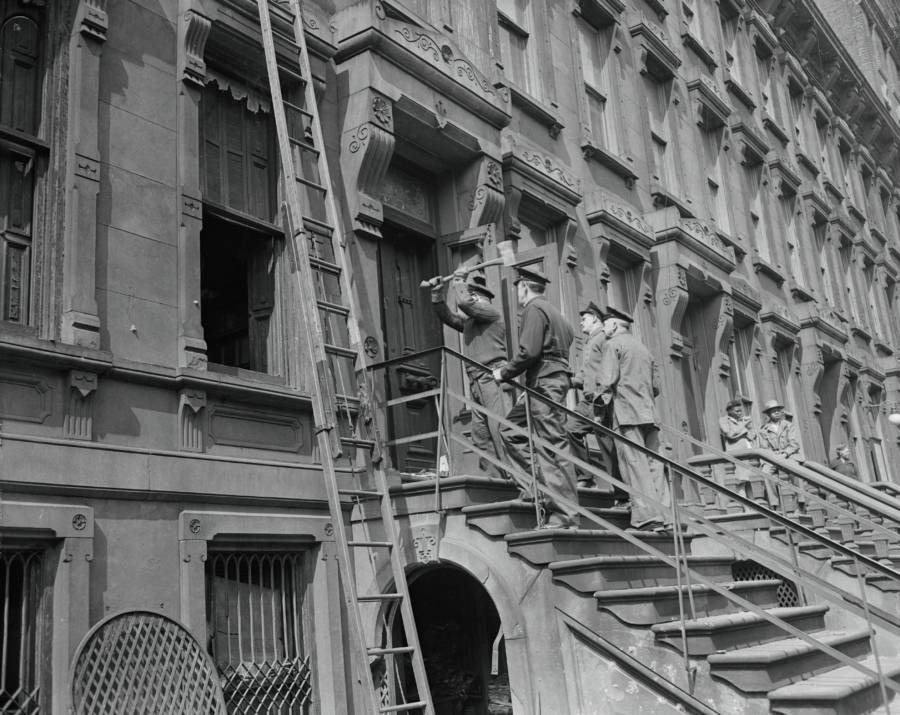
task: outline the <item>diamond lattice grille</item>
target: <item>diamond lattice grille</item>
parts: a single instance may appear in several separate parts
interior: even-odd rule
[[[223,689],[229,713],[240,715],[293,715],[305,712],[311,696],[311,676],[308,658],[257,664],[245,664],[238,668],[227,668],[221,672],[223,679]]]
[[[73,671],[73,702],[75,715],[225,715],[224,701],[214,665],[191,634],[175,622],[163,616],[147,612],[130,612],[112,617],[94,629],[77,654]]]

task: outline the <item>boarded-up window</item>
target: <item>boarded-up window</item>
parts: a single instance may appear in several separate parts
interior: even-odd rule
[[[23,11],[18,3],[0,0],[0,90],[0,185],[0,299],[0,320],[27,325],[30,318],[33,231],[32,226],[33,198],[37,162],[45,152],[39,139],[41,87],[40,46],[43,35],[37,10]]]

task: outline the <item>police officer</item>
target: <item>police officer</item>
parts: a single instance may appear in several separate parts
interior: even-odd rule
[[[601,401],[612,411],[612,428],[635,443],[659,452],[659,428],[654,399],[659,393],[658,368],[648,349],[631,332],[632,319],[629,315],[609,307],[604,317],[603,329],[607,338],[597,379],[597,391]],[[631,494],[632,508],[631,516],[632,526],[639,529],[660,530],[671,528],[671,520],[665,508],[669,505],[669,490],[659,462],[649,459],[644,452],[630,444],[617,440],[616,447],[621,478],[628,485],[635,487],[636,492]],[[647,501],[646,494],[661,505]]]
[[[506,362],[506,327],[501,313],[492,303],[495,294],[487,287],[485,276],[476,273],[468,274],[468,281],[464,281],[465,271],[457,270],[449,284],[449,291],[454,295],[457,312],[452,312],[446,302],[442,283],[440,277],[431,280],[431,300],[437,317],[446,325],[462,333],[464,355],[492,369]],[[496,415],[505,415],[510,408],[503,388],[493,380],[492,374],[467,363],[466,368],[472,399]],[[504,464],[506,460],[498,423],[476,410],[472,410],[471,439],[476,448],[495,458],[497,463]],[[492,461],[479,455],[479,466],[485,475],[506,478],[504,472]]]
[[[603,347],[606,341],[606,337],[603,331],[603,311],[592,301],[579,311],[581,327],[584,338],[580,360],[572,380],[572,386],[582,391],[581,397],[575,408],[576,412],[590,420],[606,424],[606,410],[596,400],[597,377]],[[586,441],[587,436],[595,432],[591,422],[570,416],[567,427],[573,453],[584,461],[589,461],[589,453]],[[604,461],[608,472],[611,472],[611,458],[613,447],[608,438],[597,431],[596,437],[603,451]],[[579,475],[578,484],[586,487],[595,486],[593,478],[589,474]]]
[[[544,294],[549,280],[534,266],[526,268],[520,266],[516,271],[515,283],[518,303],[522,308],[520,333],[515,353],[505,365],[494,370],[495,381],[508,380],[524,373],[526,386],[547,397],[547,402],[536,399],[530,400],[531,427],[535,436],[554,446],[561,452],[567,448],[565,400],[570,384],[569,352],[575,331],[558,309],[547,300]],[[571,503],[577,504],[577,487],[574,471],[562,462],[555,452],[535,442],[534,449],[535,475],[539,482]],[[531,474],[531,451],[527,432],[523,434],[505,425],[501,430],[504,445],[511,460],[526,474]],[[546,522],[538,526],[549,528],[577,528],[579,519],[574,509],[549,495],[544,495],[547,512]],[[523,392],[507,416],[508,421],[522,428],[527,426],[525,393]],[[530,494],[530,484],[520,484],[524,497]]]

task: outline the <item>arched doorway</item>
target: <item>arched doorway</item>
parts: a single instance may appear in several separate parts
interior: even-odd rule
[[[409,589],[436,715],[512,715],[512,709],[504,641],[498,612],[488,593],[474,577],[458,567],[442,564],[421,571],[410,578]],[[402,640],[402,627],[395,618],[395,642]]]

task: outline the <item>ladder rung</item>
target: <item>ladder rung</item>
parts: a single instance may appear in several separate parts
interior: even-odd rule
[[[414,652],[415,649],[411,646],[397,646],[399,647],[385,648],[368,648],[367,651],[369,655],[384,655],[405,654]]]
[[[388,541],[348,541],[347,545],[351,547],[368,548],[389,548],[393,546],[392,542]]]
[[[398,593],[381,593],[379,594],[366,594],[357,596],[357,600],[361,602],[373,602],[391,600],[398,600],[403,598],[402,594]]]
[[[316,300],[318,307],[329,312],[337,313],[347,315],[350,313],[350,307],[324,300]]]
[[[319,150],[315,146],[311,144],[307,138],[288,137],[291,144],[297,145],[303,148],[305,152],[313,153],[319,155]]]
[[[310,256],[310,265],[319,270],[331,272],[337,274],[341,272],[341,266],[335,263],[319,258]]]
[[[327,188],[323,185],[317,182],[312,181],[301,176],[298,175],[295,177],[297,182],[309,187],[322,191],[323,193],[327,193]]]
[[[383,495],[381,492],[372,490],[356,489],[338,489],[338,494],[342,495],[375,498],[379,498]]]
[[[325,342],[323,346],[326,352],[348,358],[356,358],[357,354],[355,350],[327,343]]]
[[[401,712],[423,708],[428,704],[424,701],[415,702],[381,708],[378,712],[383,713],[390,713]]]
[[[355,446],[361,448],[371,449],[375,447],[375,441],[367,439],[351,437],[341,437],[340,440],[343,444],[350,446]]]
[[[310,118],[312,121],[313,115],[309,112],[298,105],[292,103],[286,100],[282,100],[282,104],[286,107],[303,114]]]

